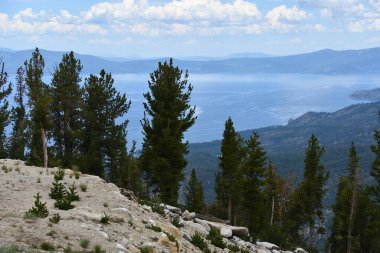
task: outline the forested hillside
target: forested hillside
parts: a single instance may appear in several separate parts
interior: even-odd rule
[[[347,165],[347,161],[350,144],[354,141],[359,157],[363,175],[368,175],[370,165],[373,160],[373,155],[370,150],[370,145],[374,143],[373,136],[374,130],[379,128],[380,122],[378,116],[378,112],[380,108],[380,102],[353,105],[333,113],[315,112],[309,112],[296,119],[292,120],[285,126],[275,126],[257,129],[262,145],[265,149],[269,158],[273,163],[280,175],[287,176],[294,176],[298,178],[302,177],[303,173],[305,150],[308,140],[312,134],[318,135],[321,145],[325,146],[326,152],[323,158],[323,163],[328,171],[330,171],[330,181],[332,186],[336,185],[339,176],[345,173]],[[189,162],[186,173],[189,174],[191,168],[196,168],[199,177],[204,182],[206,200],[211,201],[215,198],[214,187],[214,179],[218,166],[218,157],[220,153],[220,141],[214,141],[205,143],[194,143],[189,145],[190,152],[188,156]],[[248,138],[251,134],[253,130],[248,130],[240,133],[244,138]],[[336,191],[330,191],[328,197],[332,202]],[[368,177],[363,179],[368,180]]]

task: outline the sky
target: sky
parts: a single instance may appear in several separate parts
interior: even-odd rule
[[[380,46],[380,0],[110,0],[106,1],[90,0],[0,0],[0,47],[22,50],[37,47],[50,50],[63,51],[73,50],[78,53],[114,57],[158,57],[165,56],[178,57],[201,56],[225,56],[230,54],[246,52],[258,52],[276,55],[287,55],[314,51],[327,48],[339,50],[368,48]]]

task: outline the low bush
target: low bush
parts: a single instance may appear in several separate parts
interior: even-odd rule
[[[54,214],[53,216],[49,218],[49,220],[50,222],[55,224],[60,223],[58,222],[62,219],[61,218],[59,214]]]
[[[209,233],[206,239],[211,241],[212,244],[217,247],[222,249],[226,248],[226,244],[224,243],[223,238],[221,235],[219,230],[218,229],[212,228]]]
[[[54,245],[50,244],[52,243],[47,242],[43,242],[40,246],[42,250],[49,251],[54,251],[55,249]]]
[[[198,232],[195,232],[191,238],[191,243],[195,246],[197,247],[205,253],[211,253],[211,251],[208,247],[208,245],[202,234]]]

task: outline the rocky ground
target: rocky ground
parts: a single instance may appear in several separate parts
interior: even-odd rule
[[[134,198],[132,194],[121,190],[113,184],[106,182],[98,177],[82,174],[76,179],[72,170],[65,169],[64,184],[68,186],[75,182],[80,196],[80,201],[74,202],[75,208],[66,211],[55,208],[53,199],[49,195],[53,180],[53,174],[59,169],[55,168],[44,169],[39,167],[27,166],[21,161],[5,159],[0,161],[0,252],[42,252],[42,247],[55,252],[105,252],[148,253],[203,252],[191,243],[191,238],[197,231],[206,237],[212,227],[218,229],[222,235],[225,243],[234,247],[221,249],[213,245],[209,240],[205,240],[211,252],[229,252],[233,250],[240,252],[275,253],[287,252],[292,251],[281,251],[276,245],[264,242],[250,243],[239,238],[245,238],[248,233],[248,229],[241,227],[233,227],[186,211],[182,212],[179,208],[163,205],[159,209],[159,213],[153,212],[151,206],[139,204]],[[34,218],[26,217],[25,213],[34,205],[34,197],[38,192],[42,196],[50,215],[45,218]],[[61,219],[58,223],[51,222],[51,218],[58,213]],[[110,218],[106,225],[100,221],[106,216]],[[81,190],[80,185],[88,187],[86,191]],[[297,249],[293,252],[302,253],[303,249]],[[181,224],[180,229],[172,224]]]

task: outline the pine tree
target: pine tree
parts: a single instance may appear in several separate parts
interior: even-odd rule
[[[185,204],[187,209],[192,212],[201,213],[204,211],[205,206],[203,188],[202,182],[198,180],[195,169],[193,169],[190,178],[186,187],[185,198]]]
[[[26,115],[26,111],[24,101],[24,96],[26,91],[25,80],[25,72],[21,65],[17,70],[16,83],[16,93],[14,99],[17,106],[12,108],[11,119],[13,123],[13,127],[11,136],[10,140],[9,155],[11,159],[16,159],[25,160],[25,148],[27,144],[26,135],[27,120]]]
[[[80,197],[77,190],[77,185],[76,187],[75,183],[74,181],[72,185],[68,187],[67,195],[66,197],[72,202],[81,200],[80,199]]]
[[[215,189],[217,197],[218,206],[224,209],[227,208],[226,212],[228,220],[235,224],[236,222],[234,210],[237,207],[239,194],[238,190],[239,169],[242,157],[242,141],[240,136],[236,132],[234,128],[232,119],[229,117],[225,124],[225,129],[223,134],[223,138],[221,146],[221,155],[219,159],[219,168],[217,176],[216,175]]]
[[[250,229],[250,231],[256,235],[261,231],[268,222],[266,218],[267,214],[265,203],[265,196],[263,191],[264,183],[264,174],[266,170],[266,153],[260,143],[258,134],[255,132],[251,135],[250,139],[245,142],[245,156],[242,162],[241,168],[238,174],[239,181],[241,202],[244,215],[245,224],[247,224]]]
[[[70,167],[77,163],[79,154],[78,153],[80,122],[81,117],[80,113],[80,109],[82,90],[80,87],[81,77],[80,75],[82,68],[81,62],[75,58],[74,54],[72,51],[68,54],[64,54],[61,61],[54,71],[51,84],[52,88],[52,95],[54,98],[52,105],[53,119],[52,118],[53,126],[52,131],[56,156],[59,165],[65,167]]]
[[[49,88],[42,80],[44,66],[45,66],[44,60],[37,47],[32,54],[32,58],[24,63],[26,76],[25,80],[27,87],[27,95],[29,99],[30,117],[31,122],[29,128],[31,139],[29,147],[30,151],[29,156],[29,162],[35,165],[39,165],[43,164],[44,168],[48,166],[48,161],[47,138],[46,132],[50,125],[50,121],[49,116],[50,112],[51,98]]]
[[[10,94],[12,91],[12,86],[10,82],[7,87],[6,87],[8,80],[8,74],[4,69],[4,63],[0,60],[1,69],[0,76],[0,159],[2,159],[7,158],[6,141],[6,137],[5,130],[7,126],[9,123],[9,118],[10,112],[8,109],[9,104],[7,100],[7,98]]]
[[[64,198],[67,196],[67,192],[66,188],[63,184],[63,183],[56,179],[53,180],[51,191],[49,195],[51,198],[56,200]]]
[[[82,166],[87,173],[103,177],[106,169],[109,170],[112,181],[115,181],[120,174],[119,172],[125,163],[126,149],[126,132],[127,120],[122,121],[119,125],[116,121],[122,117],[128,112],[131,103],[127,99],[124,93],[122,96],[113,85],[114,81],[111,74],[101,69],[100,76],[91,75],[86,79],[84,88],[83,127],[81,148],[83,155]]]
[[[27,214],[35,216],[41,218],[45,218],[47,217],[49,213],[46,207],[46,202],[44,203],[41,202],[41,196],[39,192],[35,197],[34,195],[35,200],[34,204],[36,204],[31,209],[27,211]]]
[[[329,176],[321,162],[321,159],[325,151],[323,147],[319,145],[318,138],[314,135],[312,135],[309,141],[308,147],[306,150],[306,157],[304,161],[305,167],[303,180],[292,195],[290,202],[290,209],[287,214],[287,222],[286,227],[288,231],[290,238],[293,243],[301,243],[302,239],[299,234],[298,231],[306,226],[308,230],[308,245],[309,249],[313,249],[314,245],[314,240],[315,228],[318,224],[317,234],[324,234],[324,228],[323,226],[324,220],[322,200],[326,191],[324,187]]]
[[[335,204],[333,207],[334,215],[331,236],[330,234],[329,240],[330,252],[353,252],[357,253],[362,252],[371,252],[367,247],[368,242],[365,232],[370,215],[369,214],[369,200],[368,195],[364,187],[360,183],[360,172],[359,159],[356,152],[354,144],[352,144],[350,150],[348,169],[348,176],[344,176],[340,177],[337,195]]]
[[[150,91],[144,94],[146,101],[144,104],[145,111],[144,118],[141,122],[143,129],[144,141],[141,158],[141,167],[146,173],[148,185],[148,191],[152,183],[155,183],[160,195],[161,200],[166,203],[176,205],[178,198],[178,193],[180,182],[183,178],[183,171],[187,164],[185,157],[188,151],[188,142],[183,143],[184,134],[194,123],[196,119],[195,115],[195,107],[190,106],[190,98],[192,90],[192,85],[188,83],[188,72],[184,72],[177,67],[173,66],[173,61],[171,58],[170,61],[158,64],[158,69],[151,74],[151,79],[148,83]]]

